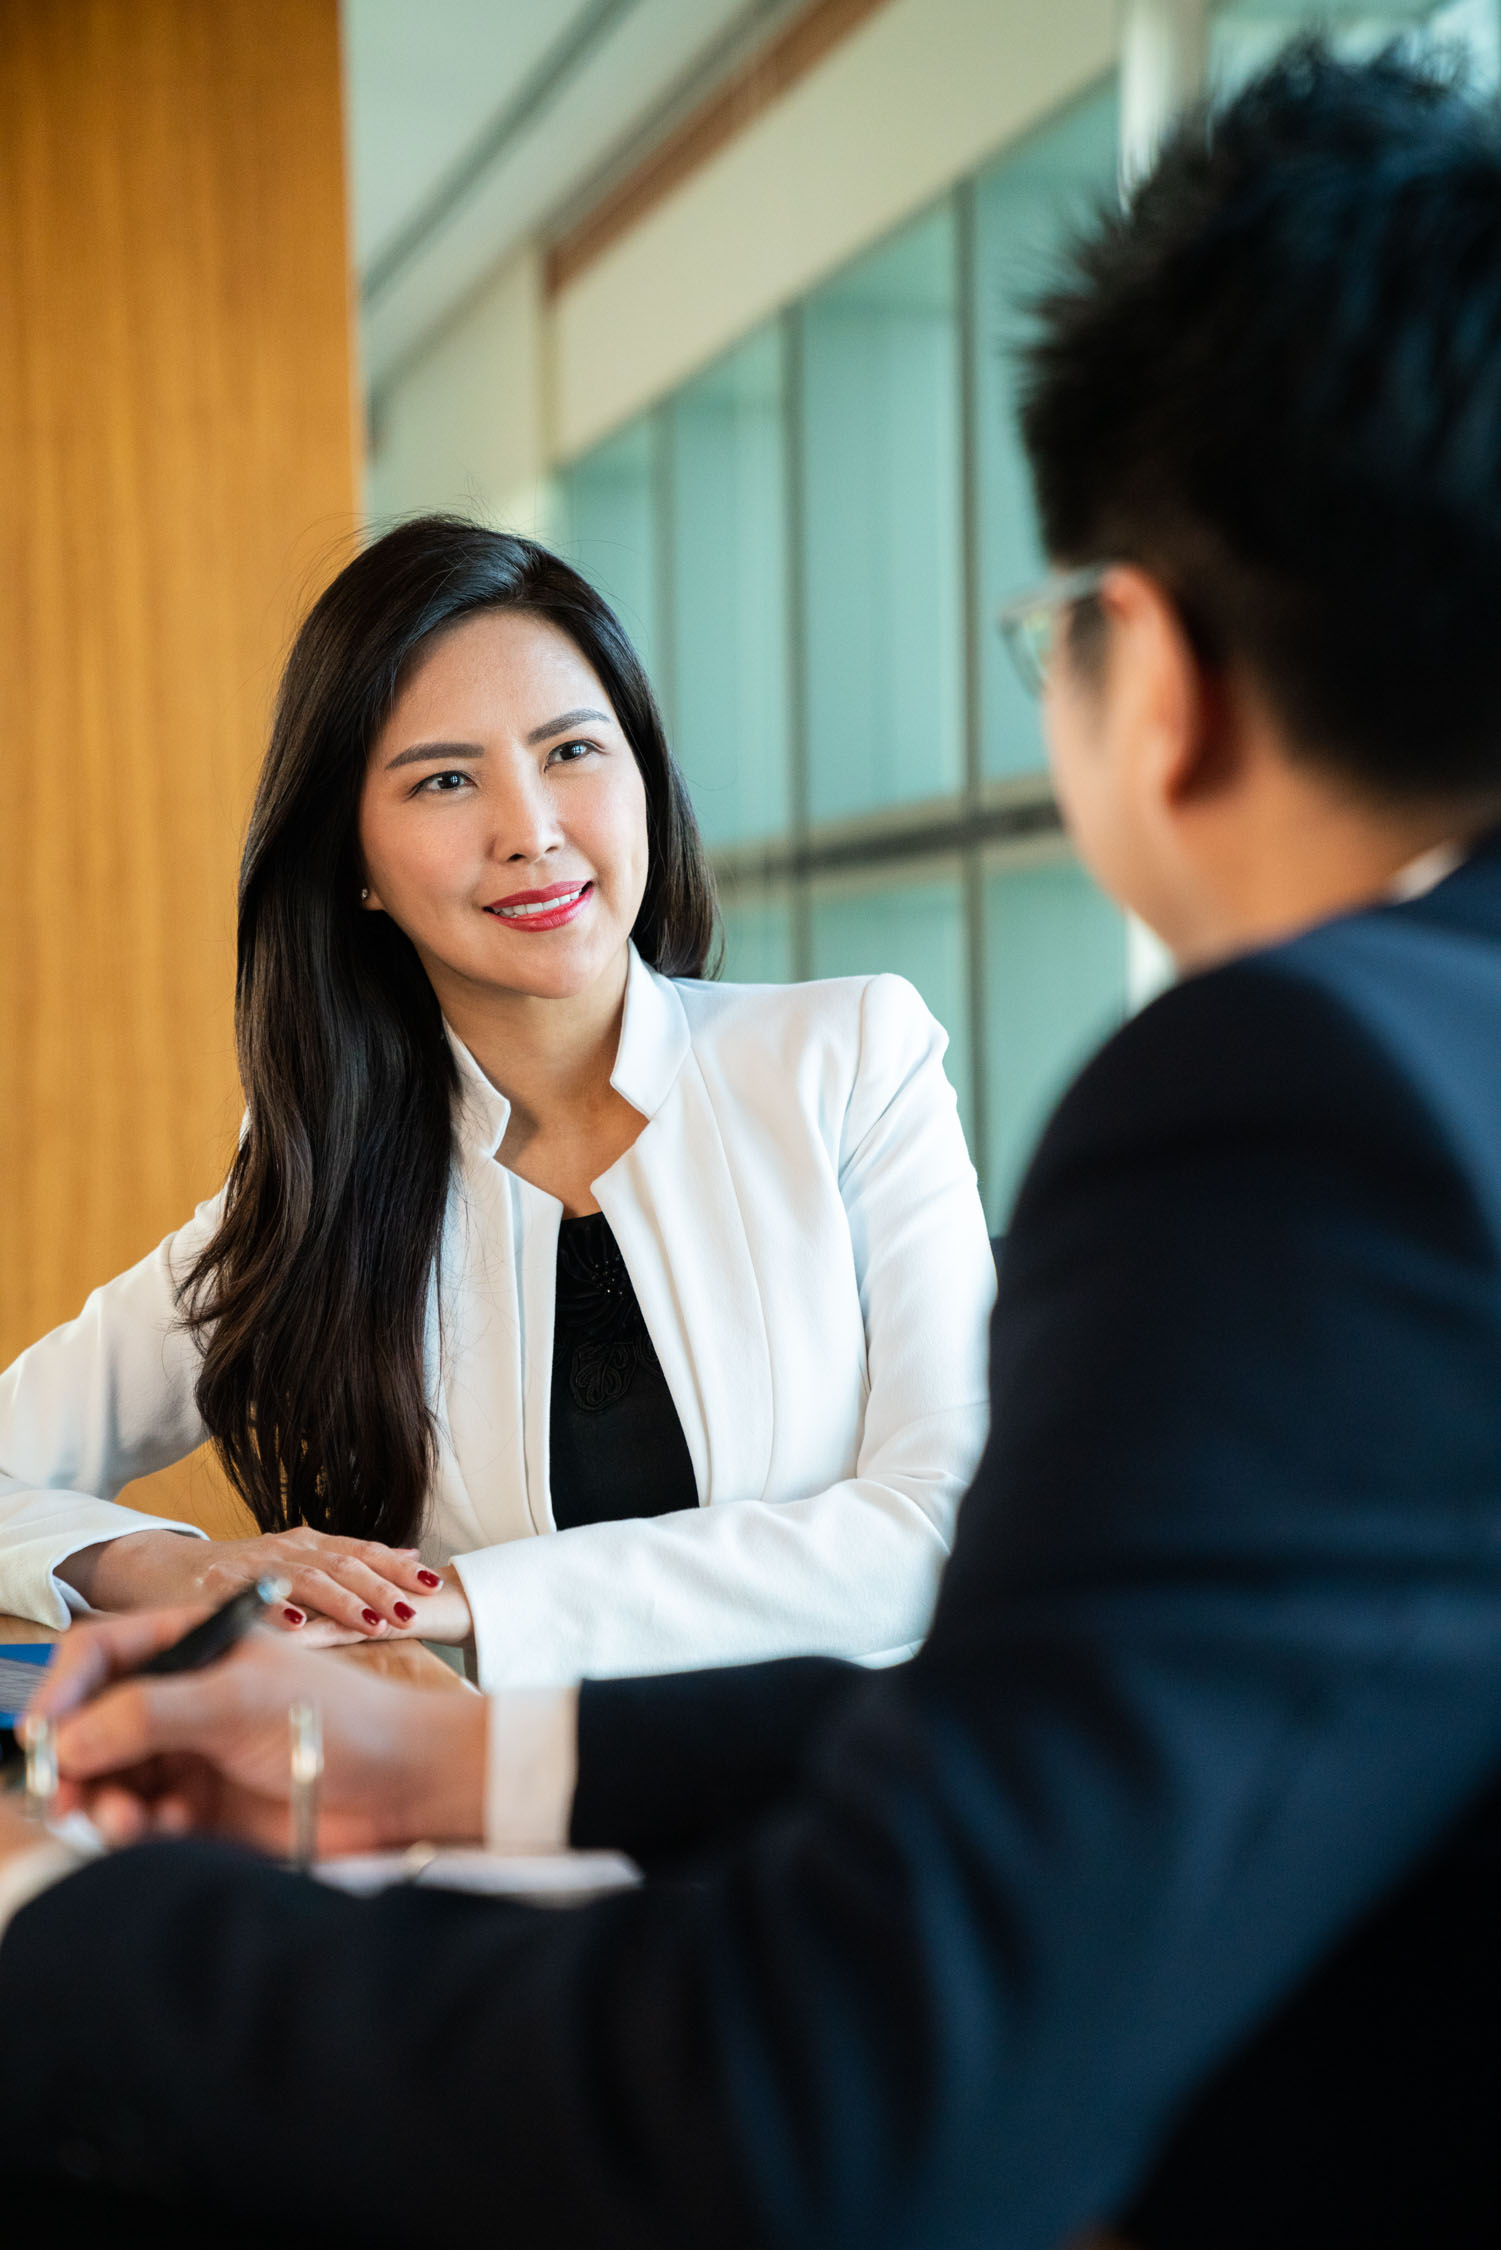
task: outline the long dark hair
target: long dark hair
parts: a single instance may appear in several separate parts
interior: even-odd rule
[[[540,615],[568,634],[601,679],[646,784],[650,868],[633,938],[645,961],[667,974],[704,975],[717,945],[713,878],[646,674],[612,610],[570,566],[533,542],[454,518],[428,515],[380,537],[334,579],[302,624],[285,668],[242,861],[238,898],[237,1049],[249,1120],[228,1178],[220,1225],[183,1285],[182,1311],[202,1350],[196,1402],[230,1479],[264,1531],[299,1524],[401,1544],[417,1533],[436,1449],[422,1370],[426,1317],[450,1175],[458,1078],[435,995],[411,943],[387,916],[360,910],[357,818],[368,755],[404,680],[433,636],[475,612],[506,607]]]

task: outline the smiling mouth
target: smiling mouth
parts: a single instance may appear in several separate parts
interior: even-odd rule
[[[595,889],[592,880],[573,884],[561,884],[541,893],[520,893],[513,899],[496,902],[482,911],[515,927],[537,931],[558,927],[570,921],[589,899]]]

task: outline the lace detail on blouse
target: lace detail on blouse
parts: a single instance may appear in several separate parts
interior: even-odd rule
[[[568,1373],[571,1396],[581,1412],[596,1413],[619,1401],[631,1390],[642,1370],[660,1375],[660,1365],[620,1250],[602,1212],[561,1222],[559,1242],[555,1320],[558,1337],[569,1352]]]
[[[552,1516],[559,1529],[608,1520],[665,1514],[698,1506],[698,1492],[683,1430],[620,1250],[603,1213],[561,1220],[558,1246],[550,1432]]]

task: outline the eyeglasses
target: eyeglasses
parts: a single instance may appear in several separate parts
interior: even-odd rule
[[[1007,602],[998,613],[996,621],[1022,683],[1030,694],[1040,697],[1045,681],[1060,615],[1099,591],[1113,564],[1103,563],[1049,575],[1034,587]]]

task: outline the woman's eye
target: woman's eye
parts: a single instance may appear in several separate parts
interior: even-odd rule
[[[418,793],[454,793],[456,788],[469,785],[471,776],[459,769],[452,769],[430,775],[419,784]]]
[[[596,746],[586,741],[576,741],[555,746],[549,754],[548,763],[556,762],[574,762],[593,751]]]

